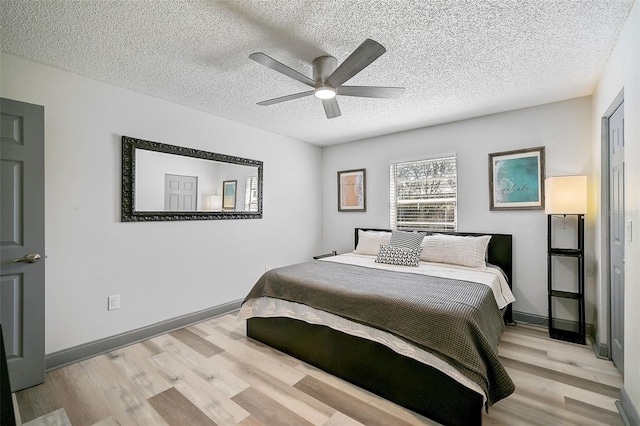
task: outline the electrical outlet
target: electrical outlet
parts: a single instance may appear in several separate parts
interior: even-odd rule
[[[627,220],[625,226],[626,241],[628,242],[632,242],[632,220]]]
[[[120,307],[120,296],[119,294],[117,295],[109,296],[108,299],[108,309],[109,311],[119,309]]]

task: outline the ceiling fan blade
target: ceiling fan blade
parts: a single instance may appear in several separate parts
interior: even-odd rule
[[[256,105],[267,106],[300,98],[315,94],[313,90],[308,91],[284,96],[256,103],[258,104]]]
[[[299,81],[312,87],[315,87],[316,83],[315,81],[308,77],[279,62],[272,58],[261,52],[257,52],[250,55],[249,58],[273,70]]]
[[[341,112],[339,106],[335,97],[331,99],[326,99],[322,100],[322,102],[327,118],[329,119],[341,116]]]
[[[370,39],[366,39],[349,57],[343,61],[327,80],[327,83],[333,87],[337,87],[351,78],[374,61],[387,50],[382,45],[375,41]]]
[[[405,88],[401,87],[391,87],[369,86],[341,86],[336,89],[338,95],[375,98],[389,98],[393,99],[398,98],[405,92]]]

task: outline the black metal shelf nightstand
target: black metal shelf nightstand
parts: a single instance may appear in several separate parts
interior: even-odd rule
[[[584,214],[578,214],[572,215],[568,214],[562,216],[577,216],[577,230],[578,234],[577,239],[578,248],[556,248],[552,247],[552,219],[553,215],[548,215],[548,300],[549,332],[551,338],[582,344],[586,344],[585,317],[584,280]],[[553,280],[553,261],[554,257],[568,257],[577,259],[577,273],[578,275],[576,291],[555,290]],[[560,323],[568,323],[568,321],[558,320],[554,314],[554,298],[574,301],[577,305],[578,317],[578,322],[570,327],[561,327]]]

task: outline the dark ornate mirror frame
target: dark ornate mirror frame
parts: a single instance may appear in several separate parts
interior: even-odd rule
[[[204,151],[122,136],[122,222],[131,222],[170,221],[201,220],[238,219],[260,219],[264,216],[262,212],[263,200],[263,162],[249,159]],[[135,211],[135,187],[136,149],[140,149],[209,160],[246,166],[256,167],[258,171],[258,211],[199,211],[191,212]]]

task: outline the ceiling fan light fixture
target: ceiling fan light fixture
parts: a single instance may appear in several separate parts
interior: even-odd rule
[[[320,99],[331,99],[335,97],[336,95],[336,91],[334,88],[326,86],[320,86],[316,88],[315,87],[314,94],[315,96]]]
[[[322,100],[322,105],[328,119],[339,117],[341,113],[336,97],[338,94],[346,96],[372,98],[399,98],[406,89],[401,87],[365,86],[344,86],[343,84],[368,66],[387,50],[375,40],[367,39],[350,54],[339,66],[335,57],[326,55],[315,58],[312,63],[313,78],[308,77],[268,56],[261,52],[252,53],[249,58],[262,65],[313,88],[306,91],[258,102],[258,105],[264,106],[271,105],[313,95],[317,98]]]

